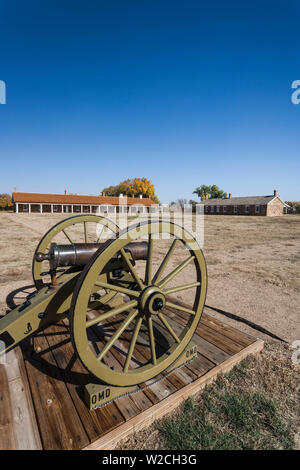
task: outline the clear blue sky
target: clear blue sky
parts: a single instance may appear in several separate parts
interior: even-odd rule
[[[191,198],[195,187],[202,184],[216,184],[234,195],[265,195],[277,188],[284,200],[300,200],[299,178],[300,168],[300,106],[291,103],[291,83],[300,78],[300,1],[216,1],[212,2],[164,0],[78,1],[53,0],[33,1],[1,0],[0,5],[0,78],[7,84],[7,105],[0,105],[0,192],[12,192],[14,185],[20,191],[62,193],[66,187],[70,192],[82,194],[98,194],[104,186],[118,183],[125,178],[147,176],[154,183],[161,203],[180,198]]]

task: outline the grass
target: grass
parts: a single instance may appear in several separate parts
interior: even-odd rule
[[[207,387],[203,392],[201,400],[197,403],[191,398],[184,401],[179,412],[175,416],[167,418],[157,423],[156,427],[160,434],[164,448],[174,450],[226,450],[244,450],[293,449],[295,444],[293,436],[288,426],[278,412],[278,403],[264,393],[250,392],[241,389],[237,391],[224,391],[221,380],[213,385]],[[231,372],[228,376],[229,380],[237,380],[242,375],[246,362]]]
[[[266,341],[263,352],[258,356],[249,356],[236,366],[228,374],[218,376],[216,381],[208,386],[194,397],[184,401],[178,409],[155,423],[148,428],[133,435],[119,444],[118,449],[195,450],[278,450],[300,449],[300,420],[299,413],[300,381],[300,368],[291,362],[291,351],[288,346],[274,341]]]

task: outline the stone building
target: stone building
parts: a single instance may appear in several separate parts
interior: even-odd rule
[[[234,197],[233,198],[231,192],[228,198],[224,199],[205,199],[202,203],[204,206],[204,214],[225,215],[275,216],[280,216],[286,213],[289,206],[284,202],[280,198],[277,190],[274,190],[274,195],[260,196]]]

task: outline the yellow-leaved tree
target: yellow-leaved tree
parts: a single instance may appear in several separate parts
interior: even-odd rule
[[[143,197],[147,197],[154,201],[154,202],[159,203],[158,197],[155,193],[155,188],[152,182],[144,177],[141,178],[127,179],[115,186],[110,186],[102,190],[108,196],[118,196],[121,194],[125,195],[129,197],[142,195]]]
[[[11,210],[13,207],[12,199],[10,195],[5,193],[1,193],[3,194],[0,194],[0,210]]]

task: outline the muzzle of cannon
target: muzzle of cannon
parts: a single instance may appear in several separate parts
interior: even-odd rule
[[[22,304],[0,319],[0,354],[4,353],[35,332],[63,319],[69,323],[73,348],[90,375],[111,387],[131,387],[150,380],[176,364],[188,346],[200,320],[205,301],[207,277],[205,260],[195,238],[180,225],[162,220],[146,220],[120,231],[114,223],[102,217],[94,215],[82,215],[63,220],[50,229],[39,242],[33,257],[32,269],[33,279],[37,290]],[[102,227],[96,240],[90,241],[89,226],[93,223]],[[176,301],[177,293],[184,294],[186,290],[189,306],[184,307]],[[175,329],[166,312],[170,310],[179,320]],[[112,236],[104,241],[100,238],[103,230],[111,231]],[[82,235],[83,241],[74,240],[71,230]],[[108,355],[114,360],[117,366],[111,368],[107,362]]]

